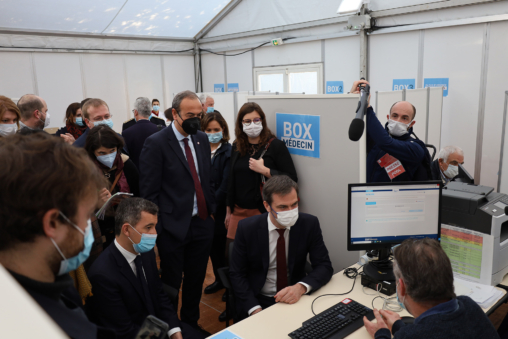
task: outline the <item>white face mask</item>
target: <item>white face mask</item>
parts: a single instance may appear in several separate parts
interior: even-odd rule
[[[444,175],[450,179],[452,179],[458,175],[459,174],[459,170],[458,166],[452,165],[448,165],[448,166],[447,170],[443,172]]]
[[[391,135],[399,137],[407,133],[409,127],[411,123],[407,124],[389,119],[388,122],[388,128],[389,132]]]
[[[0,136],[6,136],[15,134],[18,128],[17,124],[15,123],[13,124],[0,124]]]
[[[259,136],[263,129],[263,127],[261,123],[258,125],[253,122],[251,124],[247,126],[244,123],[243,126],[243,131],[248,137],[255,138]]]
[[[44,127],[42,128],[47,128],[49,126],[50,122],[50,114],[46,112],[46,117],[44,122],[43,123],[44,123]],[[42,119],[39,118],[40,121],[42,122]],[[41,112],[41,116],[42,115],[42,111],[38,111]]]
[[[278,212],[276,212],[272,210],[276,215],[276,219],[279,224],[284,227],[289,228],[293,226],[297,221],[299,216],[298,207],[288,211]]]

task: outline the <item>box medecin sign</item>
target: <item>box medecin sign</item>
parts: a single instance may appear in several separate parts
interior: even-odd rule
[[[277,137],[285,143],[290,153],[298,155],[320,158],[320,116],[315,116],[298,114],[276,113],[276,117]]]

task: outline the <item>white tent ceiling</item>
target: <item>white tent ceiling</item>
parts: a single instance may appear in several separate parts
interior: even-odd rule
[[[71,0],[0,0],[0,30],[10,30],[49,31],[71,33],[85,33],[104,34],[116,36],[129,35],[171,37],[183,37],[192,38],[229,3],[229,0],[187,0],[183,1],[175,0],[89,0],[85,1]]]

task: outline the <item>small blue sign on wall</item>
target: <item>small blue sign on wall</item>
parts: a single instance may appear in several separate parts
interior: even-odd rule
[[[425,78],[424,81],[424,88],[431,87],[444,87],[443,91],[443,95],[445,98],[448,94],[449,82],[449,78]]]
[[[228,83],[228,92],[239,92],[239,84],[237,83]]]
[[[316,116],[297,114],[276,113],[276,125],[277,137],[285,143],[288,149],[291,154],[320,158],[320,116]]]
[[[215,93],[220,92],[225,92],[225,85],[223,84],[214,84],[214,91]]]
[[[406,89],[406,90],[411,89],[415,89],[415,79],[393,79],[393,85],[392,90],[394,91]]]
[[[327,81],[326,84],[326,94],[342,94],[344,93],[343,88],[343,81]]]

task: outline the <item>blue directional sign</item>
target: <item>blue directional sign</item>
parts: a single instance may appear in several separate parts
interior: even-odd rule
[[[277,136],[280,140],[284,141],[290,153],[298,155],[320,158],[320,116],[316,116],[296,114],[276,113],[276,126]]]
[[[449,82],[449,78],[427,78],[425,79],[424,80],[424,88],[431,87],[444,87],[443,91],[443,95],[445,98],[448,94]]]
[[[239,84],[237,83],[228,83],[228,92],[239,92]]]
[[[415,89],[415,79],[393,79],[393,85],[392,90],[394,91],[406,89]]]
[[[214,92],[225,92],[225,85],[223,84],[214,84]]]
[[[327,81],[326,84],[326,94],[342,94],[344,93],[343,88],[344,88],[343,83],[343,81]]]

